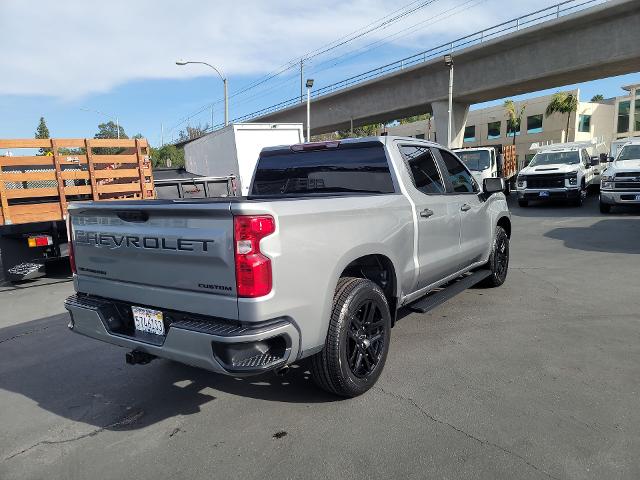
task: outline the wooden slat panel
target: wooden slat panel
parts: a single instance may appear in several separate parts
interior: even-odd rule
[[[138,163],[138,168],[140,184],[142,186],[141,193],[142,199],[146,198],[146,192],[144,186],[145,182],[144,165],[144,160],[142,151],[142,147],[139,139],[135,139],[136,151],[136,155]]]
[[[92,191],[93,200],[96,201],[99,199],[99,192],[98,192],[96,179],[94,175],[95,171],[94,167],[92,149],[92,144],[89,139],[85,139],[85,147],[87,152],[88,166],[90,175]]]
[[[106,155],[97,155],[93,154],[93,164],[102,164],[125,163],[138,163],[137,158],[135,154]],[[91,143],[93,144],[93,140]]]
[[[93,148],[100,147],[131,147],[131,148],[135,147],[135,139],[92,139],[91,143]],[[146,140],[144,140],[145,146],[146,144]]]
[[[138,169],[107,169],[105,170],[96,170],[94,173],[95,178],[99,179],[110,178],[138,178],[139,174]]]
[[[59,208],[57,211],[50,211],[39,213],[27,213],[18,215],[12,212],[12,218],[14,224],[22,224],[35,222],[54,221],[58,221],[63,219],[62,214]],[[9,207],[12,209],[15,207]]]
[[[44,172],[28,172],[24,173],[18,172],[3,172],[2,177],[4,182],[20,182],[35,181],[52,180],[56,180],[56,175],[55,170]]]
[[[60,165],[60,159],[58,155],[58,148],[59,148],[55,139],[51,139],[51,148],[53,155],[55,168],[56,178],[60,200],[63,218],[66,218],[67,208],[67,202],[65,196],[65,186]]]
[[[134,183],[120,184],[114,184],[98,185],[98,189],[99,193],[112,193],[135,192],[140,192],[140,185],[139,181]]]
[[[78,195],[85,195],[90,194],[92,193],[92,189],[90,185],[86,185],[84,186],[69,186],[65,187],[65,193],[67,196]]]
[[[31,204],[18,205],[14,205],[9,207],[13,215],[23,215],[33,213],[60,212],[60,207],[59,203],[55,202],[51,202],[47,203]]]
[[[0,166],[0,211],[3,217],[3,224],[11,224],[11,218],[10,213],[8,208],[8,204],[6,192],[4,182],[2,169]]]
[[[17,156],[15,157],[0,157],[0,166],[44,166],[53,167],[53,156]]]
[[[72,148],[84,148],[85,145],[84,138],[74,139],[56,138],[55,140],[59,147]]]
[[[62,170],[61,175],[63,179],[68,180],[72,179],[85,180],[89,180],[90,176],[88,171],[70,170]]]
[[[9,199],[27,198],[50,197],[59,195],[58,189],[54,187],[50,188],[40,188],[18,189],[6,189],[6,198]]]
[[[0,139],[0,148],[10,149],[13,148],[50,148],[50,140],[48,139]]]

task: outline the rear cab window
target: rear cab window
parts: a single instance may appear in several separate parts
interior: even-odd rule
[[[380,141],[341,143],[336,147],[297,151],[290,148],[263,151],[258,161],[250,195],[252,197],[275,197],[350,194],[395,194],[395,188],[384,146]]]

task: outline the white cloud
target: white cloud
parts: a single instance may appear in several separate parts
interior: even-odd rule
[[[382,0],[328,0],[317,2],[286,0],[174,0],[112,0],[99,2],[86,0],[0,0],[0,44],[2,48],[2,74],[0,78],[0,95],[45,95],[68,99],[105,91],[132,80],[191,77],[210,73],[199,67],[176,67],[174,61],[179,58],[202,59],[223,67],[227,75],[264,74],[293,58],[360,28],[409,2],[405,0],[398,3]],[[473,10],[473,15],[462,14],[434,24],[409,37],[398,39],[403,46],[416,45],[416,51],[438,43],[441,36],[457,30],[466,33],[553,2],[521,0],[507,13],[500,6],[505,2],[492,0]],[[461,0],[436,0],[433,6],[423,9],[400,24],[367,37],[366,44],[464,2]]]

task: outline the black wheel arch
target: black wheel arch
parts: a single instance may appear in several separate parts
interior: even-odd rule
[[[511,237],[512,227],[510,218],[507,216],[503,216],[499,218],[496,225],[502,227],[505,231],[509,240]]]
[[[370,280],[378,285],[384,293],[388,303],[392,319],[392,327],[395,323],[398,300],[398,283],[396,271],[393,263],[390,258],[385,255],[379,254],[372,254],[357,258],[348,264],[340,275],[340,278],[349,277],[361,278]]]

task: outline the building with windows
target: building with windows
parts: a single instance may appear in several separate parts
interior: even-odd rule
[[[622,88],[630,94],[628,95],[615,98],[615,139],[621,139],[635,137],[640,137],[640,84],[630,85]]]
[[[536,153],[530,148],[533,143],[556,143],[599,140],[605,144],[597,153],[608,152],[611,142],[617,138],[614,132],[625,128],[625,122],[630,122],[630,99],[626,97],[609,99],[598,102],[580,101],[580,89],[570,91],[579,99],[577,111],[571,114],[567,133],[567,116],[557,113],[547,117],[545,112],[552,98],[552,94],[515,102],[518,112],[524,107],[524,112],[519,129],[515,132],[509,131],[504,106],[500,105],[470,111],[466,124],[463,147],[502,145],[513,144],[515,135],[516,152],[520,161],[526,161]],[[429,120],[387,127],[388,135],[396,135],[430,139],[437,142],[446,142],[447,132],[435,132],[435,122]],[[636,128],[640,130],[640,100],[636,100],[635,113]],[[640,94],[640,84],[636,91]],[[630,91],[633,87],[626,87]]]

